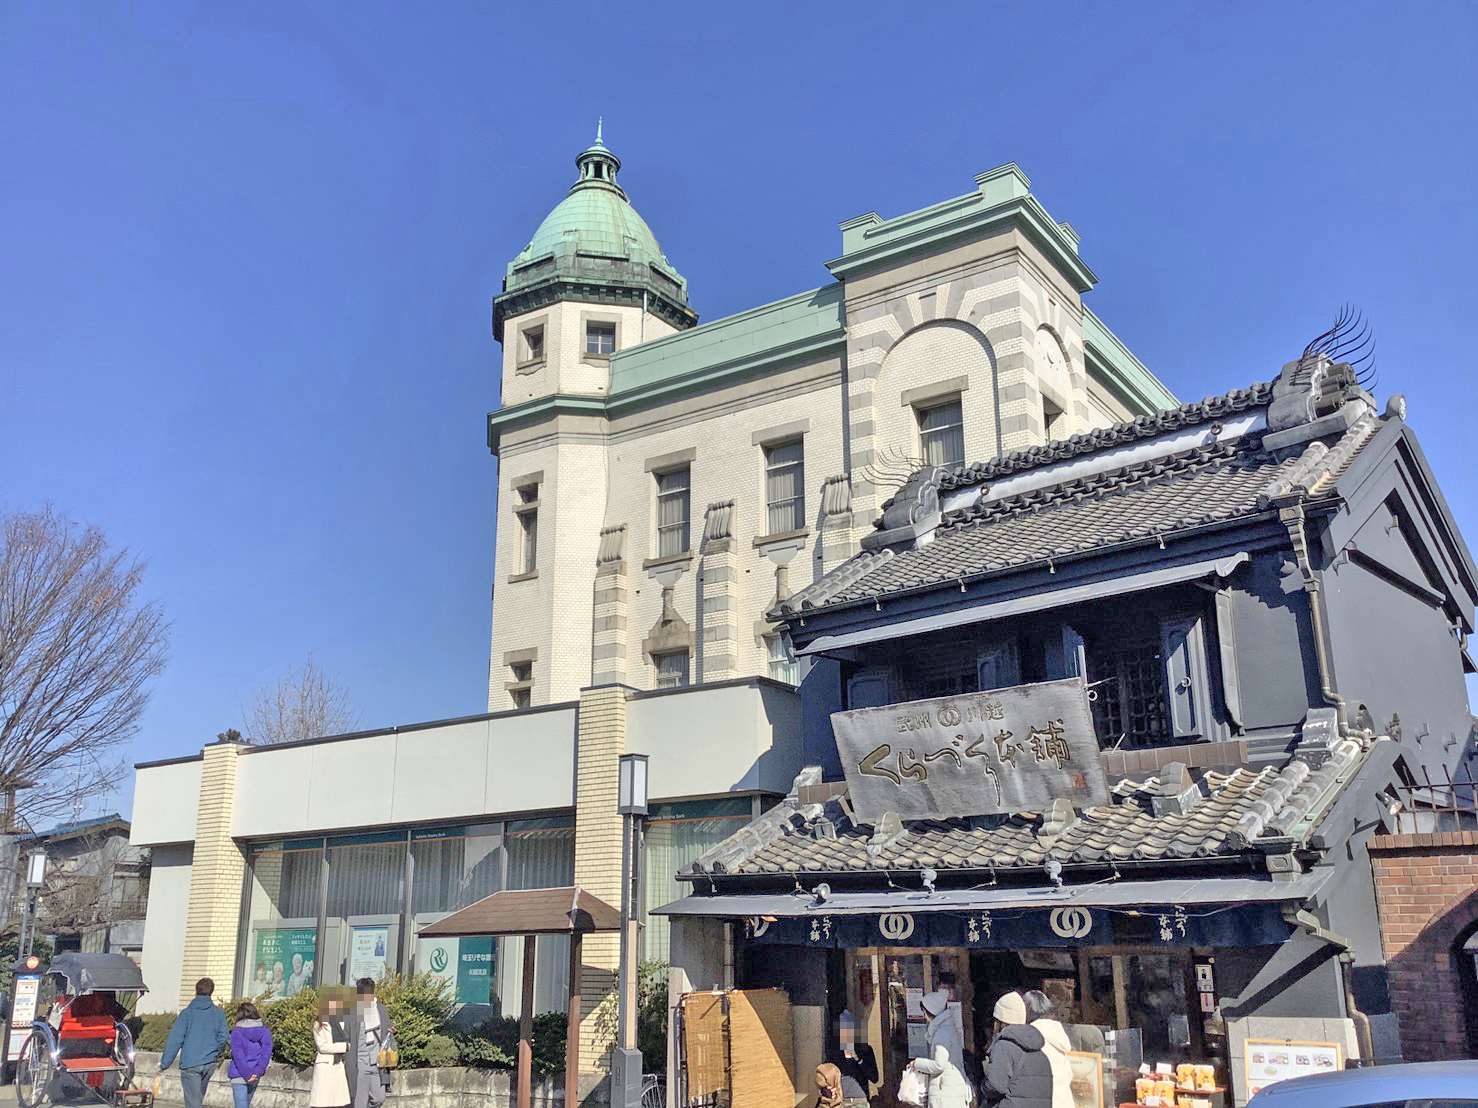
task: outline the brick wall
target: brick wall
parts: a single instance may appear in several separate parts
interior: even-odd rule
[[[228,997],[232,991],[245,864],[241,848],[231,835],[238,758],[243,744],[222,741],[204,747],[196,831],[182,963],[179,998],[181,1007],[195,997],[195,982],[202,977],[211,977],[216,983],[218,997]]]
[[[1466,996],[1456,947],[1478,923],[1478,831],[1388,835],[1372,838],[1370,848],[1393,1011],[1399,1016],[1404,1057],[1410,1062],[1470,1057],[1470,1030],[1478,1040],[1478,1028],[1471,1028],[1473,998]]]

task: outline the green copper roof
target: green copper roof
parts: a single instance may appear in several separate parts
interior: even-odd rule
[[[510,292],[559,277],[654,285],[654,289],[686,305],[686,281],[667,260],[650,228],[630,204],[626,194],[617,181],[621,161],[605,147],[598,131],[596,142],[575,158],[580,175],[567,196],[545,218],[526,247],[509,263],[504,292]]]

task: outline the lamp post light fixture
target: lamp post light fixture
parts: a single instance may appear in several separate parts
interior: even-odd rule
[[[22,926],[20,952],[23,957],[30,955],[33,948],[37,907],[36,901],[39,891],[44,887],[47,858],[44,850],[38,848],[29,852],[26,857],[26,877],[27,895],[25,916]]]
[[[637,954],[636,946],[640,928],[642,877],[642,823],[648,811],[648,756],[628,753],[618,759],[618,811],[621,817],[623,837],[620,954],[617,1043],[612,1058],[612,1087],[610,1101],[612,1108],[639,1108],[642,1088],[642,1056],[636,1046]]]

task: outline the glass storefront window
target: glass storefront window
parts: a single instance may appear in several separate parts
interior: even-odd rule
[[[575,835],[573,815],[507,822],[506,826],[507,888],[516,889],[560,887],[574,885],[574,851]],[[537,942],[535,1012],[566,1012],[569,940],[562,936],[541,936]],[[521,936],[498,939],[498,997],[503,1013],[520,1012],[522,992],[521,974],[523,943]]]
[[[677,872],[750,822],[754,810],[752,797],[740,796],[678,804],[655,805],[651,810],[644,836],[644,911],[660,907],[683,897],[688,891],[687,885],[676,878]],[[670,956],[670,924],[667,917],[646,915],[644,921],[641,958],[667,964]]]
[[[501,823],[467,827],[412,832],[410,850],[413,861],[412,914],[445,913],[459,909],[502,889],[505,856]]]
[[[251,851],[249,858],[249,887],[242,995],[269,1000],[289,996],[315,981],[317,935],[323,856],[322,838],[265,844]]]

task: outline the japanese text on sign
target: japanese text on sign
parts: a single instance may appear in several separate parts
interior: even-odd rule
[[[1042,810],[1062,796],[1081,806],[1108,802],[1107,788],[1082,680],[1072,679],[833,714],[832,721],[852,803],[860,821],[870,822],[893,810],[903,818],[939,818]]]

